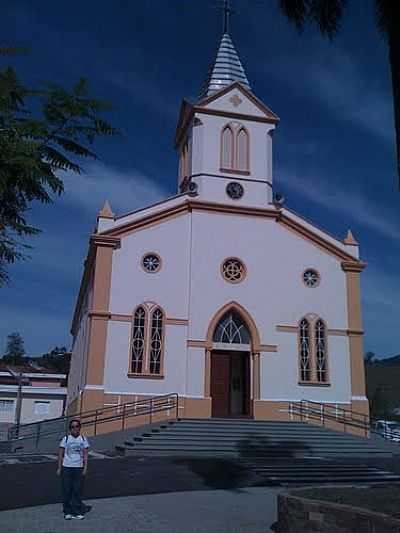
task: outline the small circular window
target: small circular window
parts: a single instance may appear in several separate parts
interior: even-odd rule
[[[231,182],[227,185],[226,190],[226,192],[230,198],[235,199],[241,199],[244,193],[244,189],[242,185],[240,183],[236,182]]]
[[[159,256],[157,254],[153,253],[149,253],[149,254],[144,255],[142,259],[142,266],[145,271],[150,273],[154,273],[160,270],[161,266],[161,260]]]
[[[316,270],[312,269],[308,269],[304,271],[303,276],[303,281],[306,286],[311,288],[316,287],[318,286],[320,282],[320,278],[319,274]]]
[[[225,280],[232,283],[237,283],[241,281],[245,278],[246,273],[246,269],[243,263],[239,259],[235,258],[228,258],[222,263],[221,270],[222,275]]]

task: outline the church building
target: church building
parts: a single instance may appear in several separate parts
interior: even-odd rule
[[[97,228],[90,241],[72,325],[73,349],[67,401],[70,414],[172,393],[178,393],[180,418],[241,417],[268,420],[288,420],[288,403],[305,399],[368,414],[364,377],[363,348],[359,276],[366,264],[359,259],[359,247],[349,230],[345,239],[336,238],[285,206],[284,198],[274,190],[272,153],[279,117],[254,94],[229,33],[225,32],[197,102],[182,101],[174,144],[180,156],[176,195],[128,214],[114,214],[107,202],[97,216]]]

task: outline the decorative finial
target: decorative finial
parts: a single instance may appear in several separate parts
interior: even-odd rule
[[[347,245],[352,245],[357,246],[358,244],[358,243],[355,239],[350,229],[349,229],[347,233],[347,235],[343,242]]]
[[[110,219],[114,219],[114,214],[111,209],[111,207],[108,201],[109,200],[106,200],[102,209],[99,211],[98,216],[98,217]]]

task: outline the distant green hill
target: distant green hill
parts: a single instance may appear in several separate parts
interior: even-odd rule
[[[400,354],[393,357],[365,364],[367,395],[370,403],[371,415],[375,418],[393,418],[392,411],[400,408]]]

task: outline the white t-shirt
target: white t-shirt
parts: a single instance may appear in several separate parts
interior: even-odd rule
[[[71,435],[67,435],[69,436],[64,436],[60,443],[60,447],[65,449],[63,461],[63,467],[83,467],[83,461],[84,449],[89,448],[89,443],[86,437],[81,436],[75,437]]]

